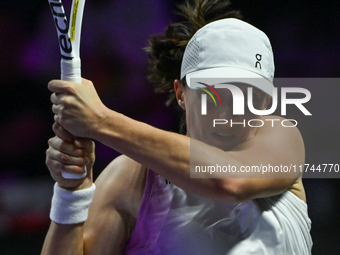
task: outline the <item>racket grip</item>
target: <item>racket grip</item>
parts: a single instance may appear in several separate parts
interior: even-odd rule
[[[62,172],[62,177],[65,179],[82,179],[86,177],[87,173],[87,168],[85,165],[84,169],[85,167],[85,172],[82,174],[75,174],[64,172]]]
[[[83,174],[73,174],[65,172],[62,172],[62,177],[65,179],[82,179],[86,177],[87,173],[87,170],[85,165],[85,173]]]
[[[64,80],[73,82],[81,84],[82,83],[81,76],[81,63],[80,58],[73,58],[72,60],[68,60],[64,59],[61,60],[61,79]],[[68,179],[80,179],[85,178],[87,174],[87,170],[85,165],[85,173],[83,174],[74,174],[63,172],[62,173],[63,178]]]
[[[73,82],[81,84],[82,83],[81,74],[81,62],[80,58],[74,58],[70,60],[65,59],[61,59],[61,79],[64,80]]]

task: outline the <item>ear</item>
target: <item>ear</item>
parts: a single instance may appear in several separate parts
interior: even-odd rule
[[[263,109],[267,109],[268,106],[271,101],[272,97],[268,95],[267,94],[267,98]]]
[[[184,110],[186,110],[185,102],[184,89],[184,88],[180,81],[176,79],[174,82],[174,88],[176,96],[177,101],[180,107]]]

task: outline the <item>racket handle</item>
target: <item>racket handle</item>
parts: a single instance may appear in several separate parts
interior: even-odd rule
[[[73,58],[72,60],[68,60],[64,59],[61,60],[61,79],[64,80],[73,82],[81,84],[82,83],[81,76],[81,63],[80,58]],[[74,174],[63,172],[62,173],[63,178],[68,179],[81,179],[87,176],[87,170],[85,165],[85,173],[83,174]]]
[[[62,172],[62,177],[65,179],[82,179],[86,177],[87,173],[87,170],[85,165],[85,173],[83,174],[75,174],[64,172]]]
[[[81,174],[75,174],[64,172],[62,172],[62,177],[65,179],[82,179],[86,177],[87,173],[87,170],[85,165],[85,173]]]
[[[73,82],[81,84],[82,83],[81,76],[81,62],[80,58],[73,58],[72,60],[62,59],[61,60],[61,80],[64,80]]]

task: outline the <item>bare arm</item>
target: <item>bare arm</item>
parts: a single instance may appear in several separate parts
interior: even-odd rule
[[[81,254],[124,254],[125,246],[133,230],[144,188],[145,174],[140,164],[124,156],[121,156],[114,160],[102,173],[96,181],[97,188],[90,208],[88,220],[84,223],[74,224],[58,224],[52,221],[48,231],[41,254],[70,254],[74,255]],[[70,141],[62,140],[59,136],[51,139],[46,162],[54,179],[68,189],[78,189],[85,188],[93,182],[86,183],[86,180],[68,181],[62,178],[60,172],[63,171],[74,173],[81,170],[81,156],[82,150],[73,146]],[[54,125],[55,132],[65,139],[71,140],[70,135],[58,125]],[[89,172],[88,175],[93,176],[91,175],[93,159],[87,166]],[[70,156],[79,153],[79,157]],[[92,146],[88,151],[94,151]],[[78,165],[73,165],[77,162]],[[92,180],[92,177],[87,179]]]
[[[85,224],[84,236],[85,248],[85,254],[97,255],[106,254],[124,254],[126,244],[130,238],[135,226],[140,205],[144,191],[146,172],[146,168],[141,166],[140,164],[124,156],[120,156],[111,163],[104,172],[100,175],[96,181],[97,188],[95,196],[90,208],[89,217]]]
[[[262,174],[258,174],[255,178],[233,178],[223,175],[224,178],[190,178],[190,165],[221,165],[233,165],[237,167],[269,164],[273,166],[277,165],[304,164],[304,147],[302,138],[297,128],[285,128],[279,125],[276,129],[269,126],[260,128],[254,138],[240,145],[232,151],[226,152],[185,136],[160,130],[143,123],[135,121],[112,111],[107,119],[94,134],[93,138],[127,155],[152,169],[176,185],[190,192],[200,195],[230,202],[239,202],[256,198],[269,196],[281,193],[290,187],[300,175],[299,173],[287,174],[287,178],[258,178]]]
[[[217,163],[221,165],[248,166],[264,164],[279,165],[304,164],[304,145],[300,134],[297,128],[285,128],[279,125],[275,128],[269,128],[270,124],[266,124],[266,127],[260,128],[254,138],[242,144],[230,152],[226,152],[198,141],[192,140],[188,137],[161,130],[131,119],[123,115],[108,109],[101,102],[91,82],[83,80],[83,86],[63,81],[53,81],[49,83],[49,89],[58,94],[53,94],[51,99],[54,104],[53,109],[55,120],[76,136],[86,136],[97,140],[147,166],[178,186],[188,191],[199,195],[231,202],[238,202],[250,199],[277,194],[286,190],[300,177],[300,173],[293,173],[284,178],[231,178],[227,177],[215,179],[207,178],[190,178],[190,165],[212,165]],[[195,146],[191,147],[191,142],[195,142]],[[194,148],[194,153],[190,153],[192,148]],[[85,125],[86,129],[79,129]]]
[[[68,254],[72,255],[83,254],[89,255],[102,254],[110,254],[117,255],[124,254],[126,244],[128,241],[134,228],[144,188],[146,171],[141,169],[139,164],[124,156],[121,156],[112,162],[102,173],[96,181],[97,189],[92,203],[90,207],[89,218],[85,223],[70,225],[57,224],[52,222],[44,243],[42,254]]]
[[[62,225],[52,222],[45,239],[43,247],[41,254],[44,255],[56,255],[60,254],[71,255],[78,255],[83,254],[83,244],[82,240],[83,232],[83,227],[84,223],[68,225]]]

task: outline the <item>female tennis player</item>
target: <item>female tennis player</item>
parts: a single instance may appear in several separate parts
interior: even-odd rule
[[[243,115],[232,115],[235,109],[233,89],[251,97],[248,87],[252,88],[253,105],[257,109],[266,109],[273,92],[274,63],[270,42],[263,32],[242,20],[238,11],[230,11],[229,1],[210,0],[187,1],[181,9],[186,22],[168,25],[164,35],[152,36],[148,50],[152,69],[151,80],[157,84],[157,90],[170,93],[170,103],[175,100],[184,113],[184,135],[161,130],[134,120],[107,108],[100,100],[92,83],[84,78],[81,84],[58,80],[51,81],[48,86],[53,93],[51,99],[56,123],[52,126],[56,136],[49,140],[49,147],[46,153],[46,163],[55,182],[50,216],[52,221],[41,254],[238,254],[293,254],[302,255],[311,253],[312,241],[310,235],[311,224],[307,211],[306,199],[300,173],[288,173],[283,177],[254,173],[247,175],[230,172],[221,172],[208,179],[203,172],[201,178],[190,178],[190,173],[197,173],[195,166],[233,166],[237,168],[256,166],[279,166],[304,164],[304,143],[297,128],[273,124],[285,120],[277,116],[259,116],[246,109]],[[111,162],[93,184],[92,169],[94,162],[94,144],[90,139],[97,140],[123,154]],[[222,104],[216,106],[208,102],[206,115],[202,114],[201,100],[208,91],[213,96],[219,95]],[[215,89],[216,85],[196,81],[196,79],[218,78],[219,83],[234,86],[227,89]],[[83,179],[63,179],[61,172],[76,174],[85,172],[85,165],[87,169],[87,177]],[[211,125],[216,118],[230,121],[224,125]]]

